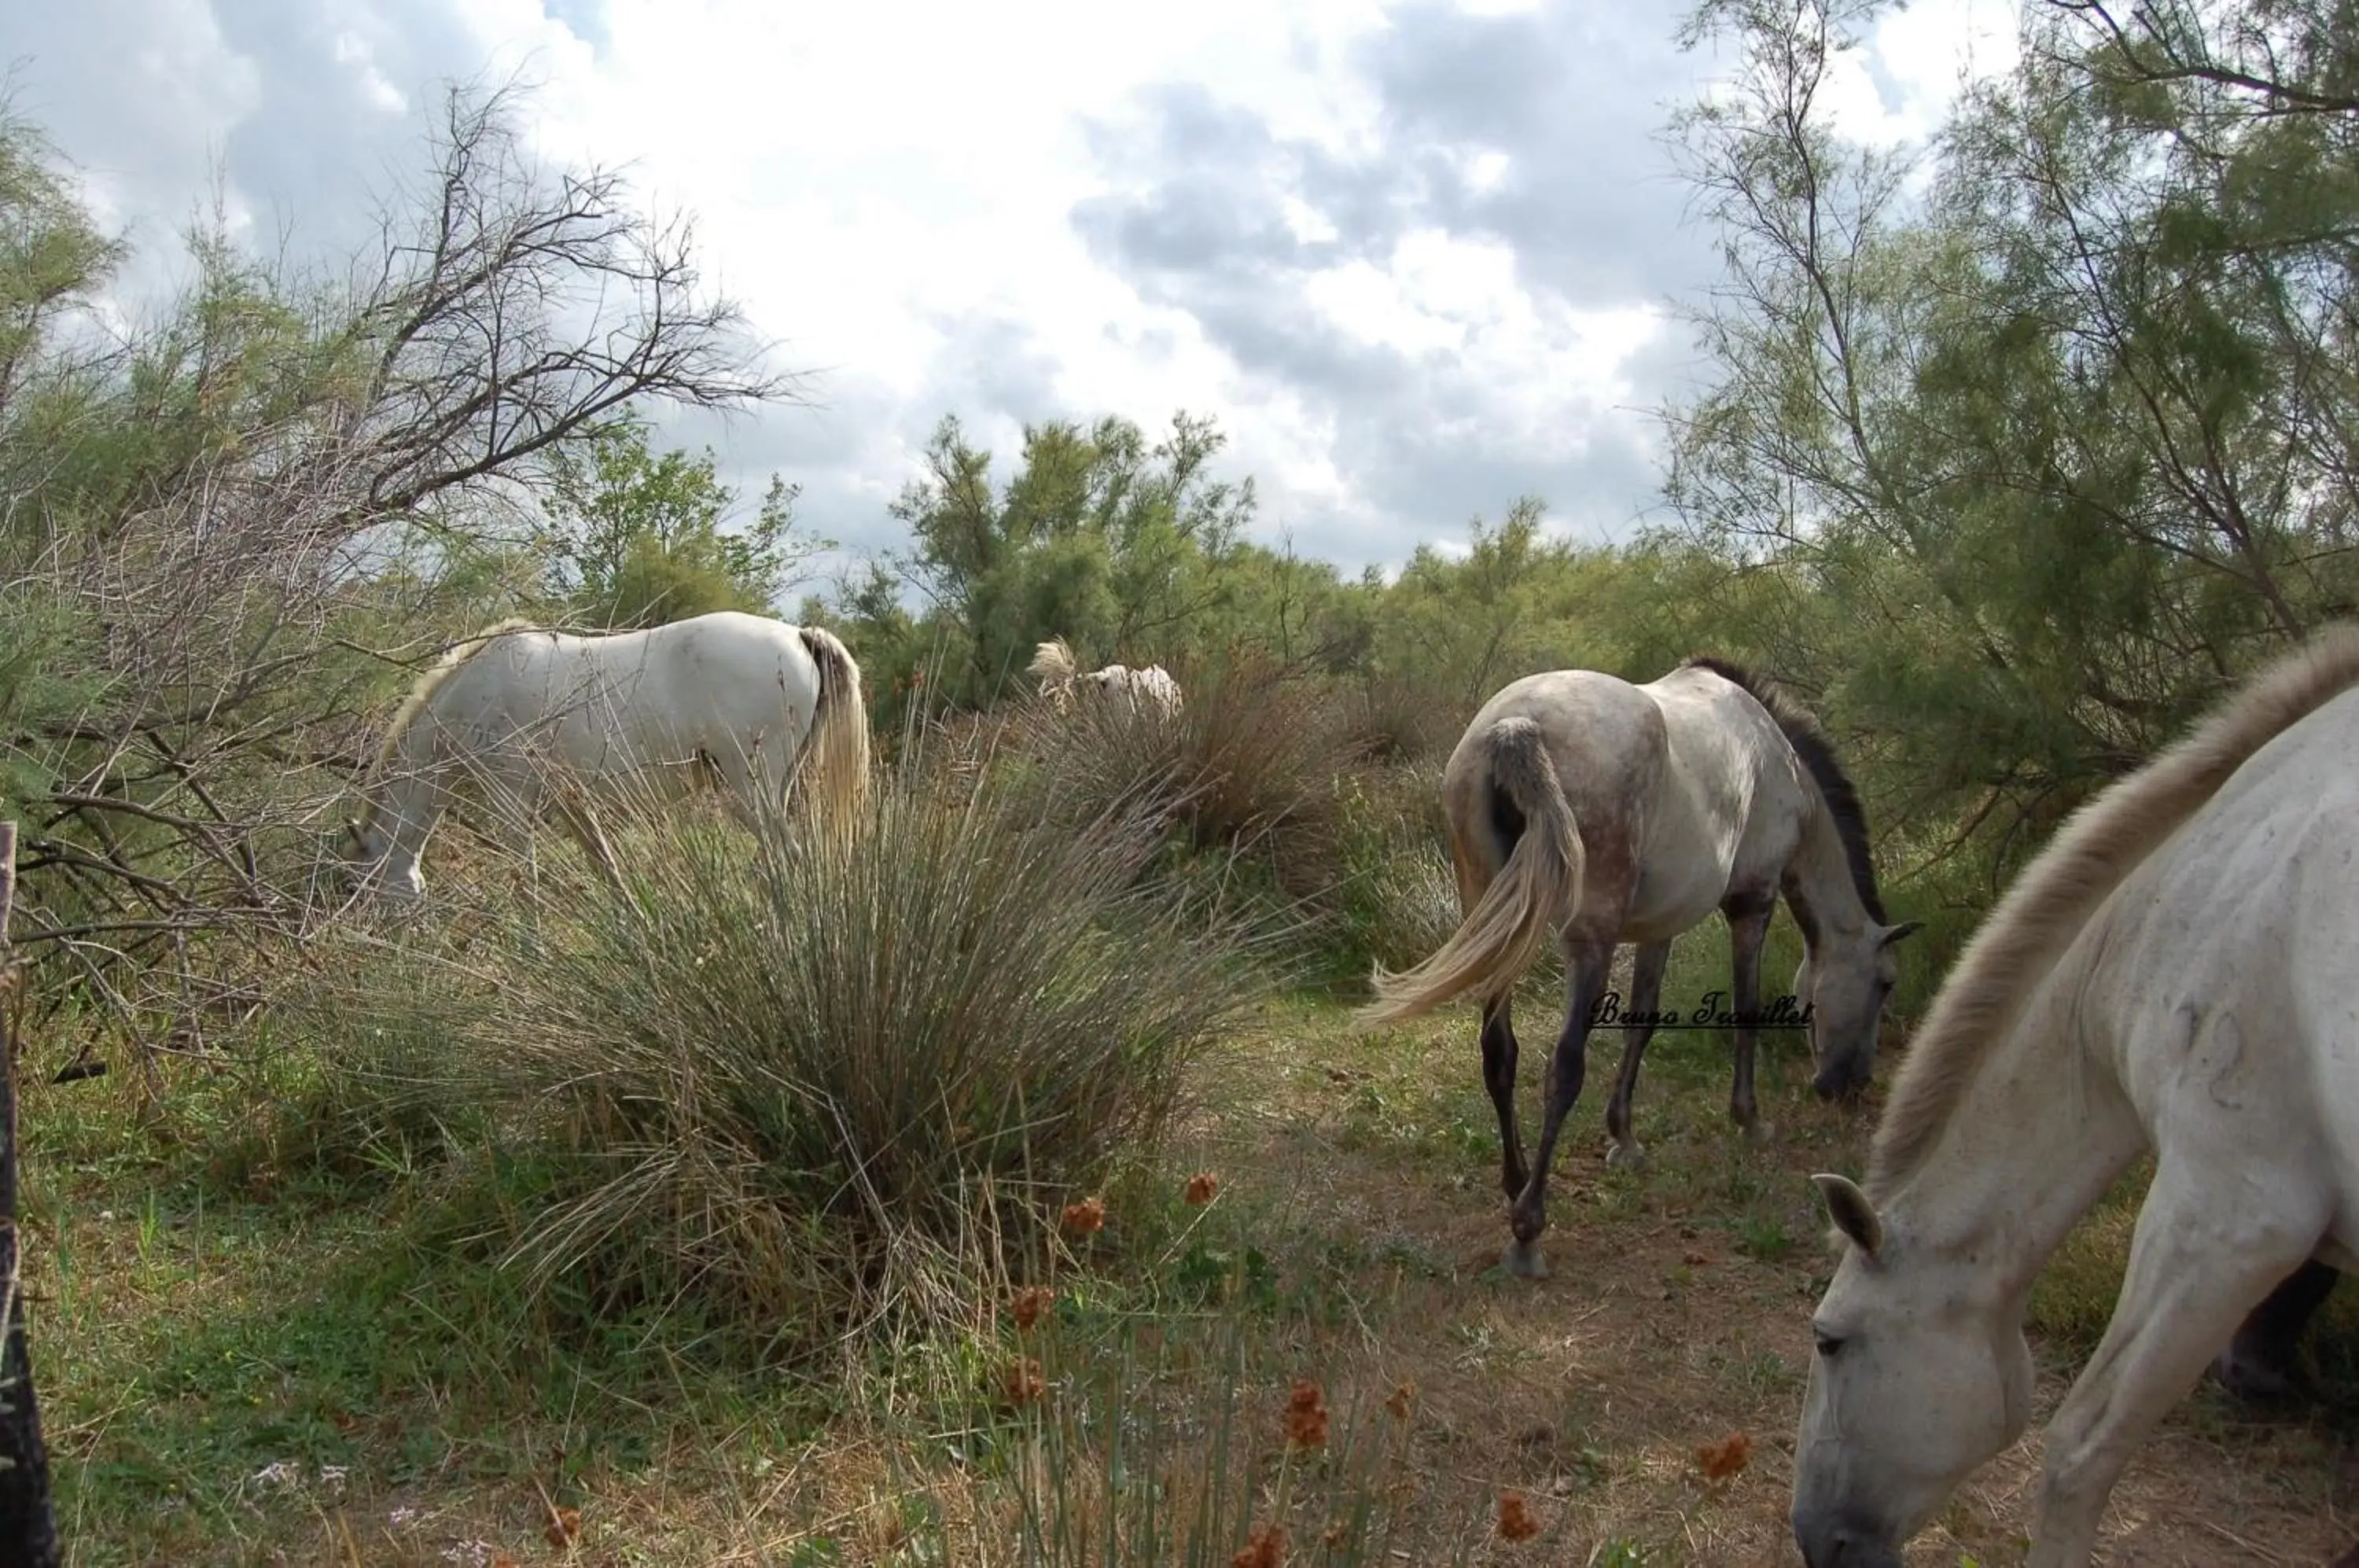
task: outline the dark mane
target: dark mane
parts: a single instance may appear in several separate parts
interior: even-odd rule
[[[1705,654],[1684,659],[1680,668],[1705,669],[1750,693],[1771,715],[1820,789],[1850,865],[1856,891],[1870,918],[1881,925],[1887,920],[1873,872],[1866,817],[1854,788],[1840,766],[1831,745],[1813,716],[1774,684],[1724,660]]]

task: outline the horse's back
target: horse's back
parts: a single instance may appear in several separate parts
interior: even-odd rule
[[[488,740],[500,734],[544,733],[576,764],[596,767],[682,761],[700,751],[713,756],[748,750],[760,742],[791,752],[812,720],[819,696],[819,669],[798,627],[774,618],[736,611],[719,611],[638,630],[584,637],[544,631],[509,633],[492,642],[451,679],[448,702],[452,717]]]
[[[1470,722],[1446,768],[1445,777],[1470,776],[1483,767],[1490,733],[1501,721],[1516,717],[1529,718],[1540,728],[1577,811],[1583,792],[1599,793],[1610,800],[1628,795],[1624,780],[1648,780],[1659,766],[1664,736],[1660,713],[1635,685],[1601,671],[1568,670],[1538,673],[1515,681],[1495,693]]]
[[[2349,762],[2359,746],[2359,689],[2330,701],[2257,750],[2209,800],[2147,856],[2093,913],[2051,978],[2158,1138],[2260,1180],[2272,1166],[2288,1177],[2331,1171],[2354,1225],[2359,1225],[2359,1008],[2349,975],[2359,974],[2359,772]],[[2343,1241],[2359,1251],[2359,1229]]]
[[[1731,881],[1772,885],[1795,853],[1810,811],[1813,785],[1776,719],[1755,695],[1705,667],[1685,666],[1644,687],[1663,709],[1670,766],[1661,831],[1712,843]]]

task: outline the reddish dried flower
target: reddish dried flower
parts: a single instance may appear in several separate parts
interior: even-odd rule
[[[1289,1443],[1295,1446],[1308,1448],[1323,1446],[1327,1439],[1329,1418],[1322,1393],[1317,1383],[1299,1377],[1293,1384],[1286,1421]]]
[[[1016,1293],[1012,1304],[1012,1314],[1018,1330],[1028,1332],[1043,1316],[1053,1301],[1055,1293],[1047,1287],[1033,1286]]]
[[[1284,1562],[1285,1533],[1281,1526],[1273,1523],[1253,1529],[1245,1547],[1233,1556],[1231,1568],[1280,1568]]]
[[[1004,1389],[1009,1403],[1019,1406],[1034,1402],[1044,1397],[1046,1389],[1044,1375],[1038,1362],[1030,1358],[1022,1358],[1011,1365],[1004,1375]]]
[[[1502,1496],[1497,1530],[1502,1538],[1512,1542],[1527,1540],[1538,1534],[1541,1528],[1540,1522],[1521,1492],[1510,1491]]]
[[[1742,1472],[1749,1462],[1751,1439],[1740,1432],[1719,1443],[1705,1445],[1697,1451],[1698,1465],[1706,1478],[1715,1482],[1726,1479]]]
[[[1191,1176],[1185,1189],[1185,1201],[1192,1205],[1201,1205],[1210,1202],[1217,1190],[1218,1179],[1214,1172],[1203,1171]]]
[[[550,1522],[543,1533],[551,1546],[562,1550],[571,1545],[580,1533],[581,1517],[578,1508],[565,1507],[553,1509]]]
[[[1101,1198],[1093,1196],[1080,1203],[1067,1205],[1063,1211],[1062,1221],[1065,1229],[1078,1236],[1088,1236],[1101,1230],[1104,1222],[1104,1208]]]
[[[1398,1385],[1386,1401],[1386,1407],[1395,1419],[1405,1421],[1409,1418],[1414,1393],[1412,1382],[1405,1381]]]

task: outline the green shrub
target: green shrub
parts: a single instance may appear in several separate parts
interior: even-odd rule
[[[1333,951],[1339,965],[1354,978],[1364,979],[1372,962],[1397,969],[1414,965],[1440,945],[1457,926],[1461,913],[1440,810],[1440,763],[1430,762],[1389,768],[1347,782],[1341,798],[1343,880],[1337,890]]]

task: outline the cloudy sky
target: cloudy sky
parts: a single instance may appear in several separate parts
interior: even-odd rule
[[[672,429],[677,440],[712,446],[750,504],[772,470],[801,485],[811,525],[863,550],[900,542],[886,509],[945,412],[1010,463],[1024,422],[1120,413],[1155,430],[1178,408],[1214,415],[1231,437],[1225,468],[1257,480],[1261,534],[1345,565],[1397,564],[1419,540],[1451,541],[1525,492],[1544,495],[1559,526],[1588,539],[1625,535],[1656,512],[1659,431],[1647,410],[1688,387],[1698,369],[1667,307],[1711,282],[1712,257],[1659,140],[1664,119],[1719,63],[1677,50],[1669,0],[1201,0],[1154,8],[1051,0],[986,5],[947,0],[83,0],[0,8],[0,49],[15,102],[74,162],[97,209],[140,248],[127,293],[169,284],[176,231],[215,197],[251,244],[304,254],[348,251],[397,178],[422,167],[424,121],[446,79],[529,75],[529,134],[546,157],[625,166],[642,201],[695,213],[709,276],[745,305],[785,370],[811,371],[819,405]],[[1919,137],[1937,124],[1963,69],[1991,70],[2012,49],[2013,0],[1919,0],[1885,18],[1838,93],[1842,124],[1883,143]]]

